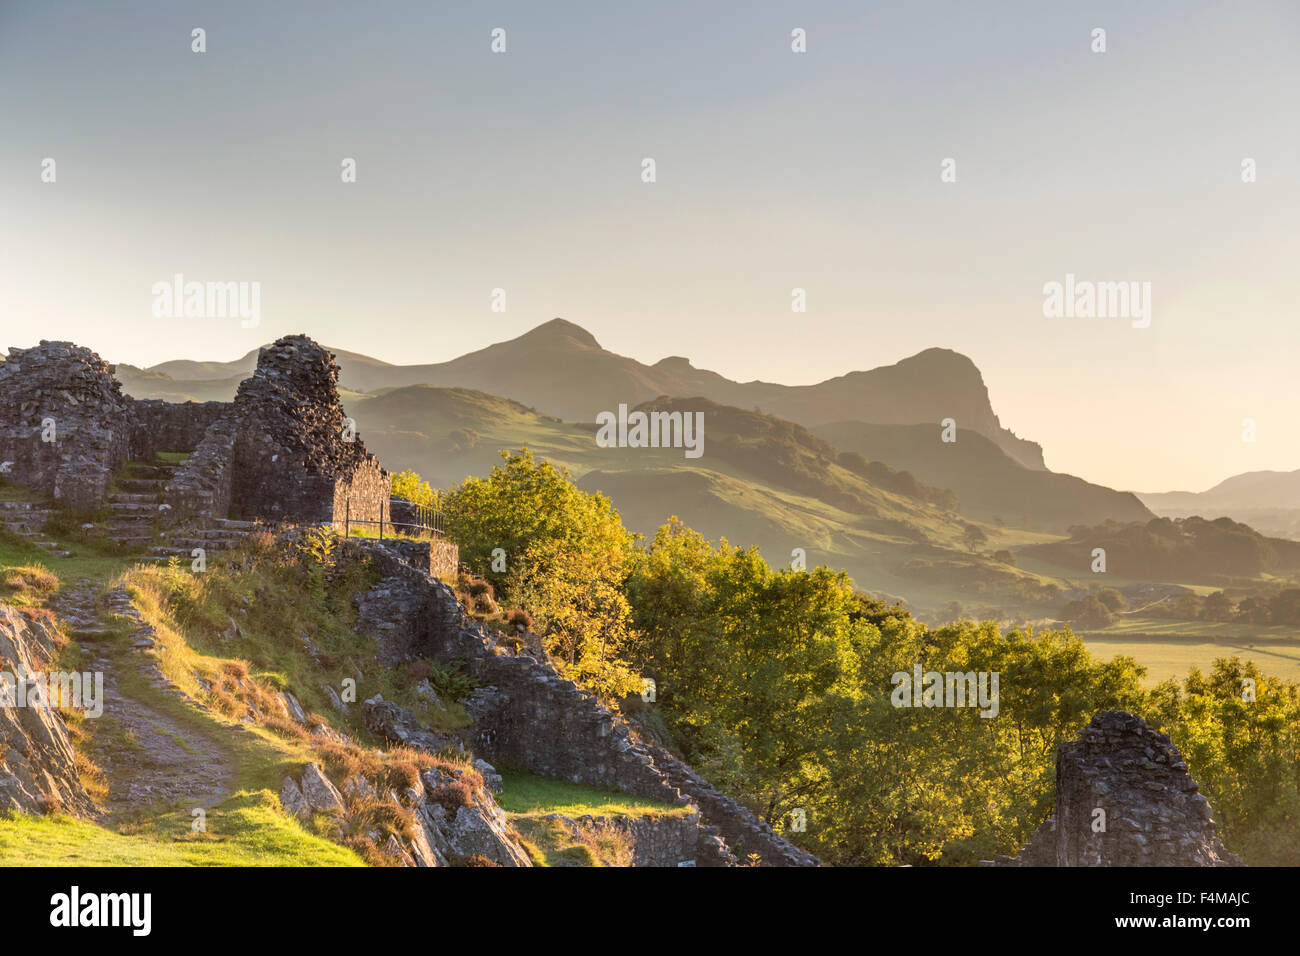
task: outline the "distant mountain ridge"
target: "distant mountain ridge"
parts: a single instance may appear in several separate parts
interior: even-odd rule
[[[1242,473],[1231,477],[1203,492],[1137,493],[1139,497],[1152,509],[1175,508],[1179,509],[1204,507],[1230,509],[1253,508],[1300,508],[1300,471],[1258,471]]]
[[[1279,471],[1254,471],[1233,476],[1203,492],[1137,493],[1142,502],[1158,515],[1175,518],[1198,516],[1207,518],[1228,517],[1251,526],[1266,534],[1300,541],[1300,470],[1287,472]]]
[[[510,340],[494,344],[441,364],[393,365],[359,354],[335,349],[344,389],[361,392],[414,385],[469,388],[512,399],[568,420],[592,421],[598,412],[664,397],[700,396],[721,404],[763,411],[807,427],[850,420],[884,424],[935,424],[950,416],[961,426],[986,436],[1018,463],[1035,470],[1045,470],[1041,447],[1004,429],[992,408],[982,376],[970,358],[950,350],[932,348],[888,366],[853,372],[809,386],[791,386],[758,381],[736,382],[712,371],[695,368],[686,357],[669,356],[650,366],[602,348],[591,332],[558,317]],[[256,350],[232,362],[171,361],[145,369],[121,365],[118,374],[130,394],[173,398],[187,393],[197,399],[221,399],[256,363]]]
[[[1109,518],[1120,522],[1145,521],[1153,515],[1137,496],[1087,482],[1075,476],[1025,468],[984,435],[959,427],[955,443],[940,442],[938,425],[885,425],[857,422],[837,422],[814,428],[812,432],[837,448],[911,472],[921,482],[955,491],[963,514],[1002,525],[1062,532],[1073,524],[1097,524]]]

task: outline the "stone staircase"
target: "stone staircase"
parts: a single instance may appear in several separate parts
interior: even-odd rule
[[[49,555],[58,558],[68,557],[70,552],[59,548],[56,542],[50,540],[42,533],[46,522],[53,513],[52,509],[36,503],[21,501],[0,501],[0,527],[24,538]]]
[[[154,525],[159,515],[167,482],[174,476],[178,463],[157,460],[149,462],[129,462],[122,476],[115,480],[116,491],[109,493],[106,500],[108,513],[107,536],[124,547],[145,547],[155,543]]]
[[[209,519],[206,526],[197,528],[181,527],[162,532],[162,542],[154,544],[148,552],[148,556],[160,560],[168,560],[173,556],[190,559],[194,549],[201,548],[209,554],[230,550],[250,531],[256,527],[256,522],[219,518]]]
[[[181,463],[158,460],[129,462],[115,484],[115,491],[106,496],[109,513],[107,529],[109,538],[125,547],[147,548],[147,558],[165,561],[174,556],[188,561],[195,549],[202,548],[207,554],[228,551],[256,524],[252,522],[213,517],[199,527],[183,526],[157,531],[157,521],[167,508],[163,502],[166,487],[175,475]]]

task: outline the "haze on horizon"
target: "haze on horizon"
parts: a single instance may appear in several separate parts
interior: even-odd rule
[[[71,338],[114,361],[146,366],[177,358],[228,361],[283,334],[304,331],[326,344],[399,364],[446,361],[561,316],[589,330],[605,348],[650,363],[674,354],[734,379],[809,384],[941,346],[967,354],[980,368],[1003,425],[1043,445],[1049,467],[1121,489],[1199,491],[1243,470],[1300,468],[1299,261],[1300,104],[1300,7],[1288,2],[1037,5],[757,3],[703,10],[675,1],[629,11],[576,2],[562,25],[551,8],[513,2],[444,11],[411,2],[264,5],[235,0],[203,9],[158,2],[0,6],[0,347]],[[1154,296],[1151,328],[1135,329],[1124,319],[1044,319],[1042,286],[1071,274],[1098,281],[1150,281]],[[246,330],[235,320],[154,318],[150,288],[178,272],[190,279],[261,282],[262,323]],[[340,183],[342,158],[357,158],[358,182]],[[508,53],[489,52],[492,28],[507,30]],[[42,158],[58,160],[57,184],[40,182]],[[208,53],[191,53],[190,30],[206,29]],[[807,30],[808,53],[790,52],[792,28]],[[807,289],[808,312],[791,314],[793,287]],[[657,160],[657,182],[640,182],[641,158]],[[1092,28],[1107,29],[1107,52],[1089,50]],[[492,289],[506,289],[508,312],[490,312]],[[940,162],[956,159],[957,182],[940,183]],[[1257,161],[1258,182],[1240,182],[1244,157]],[[1243,418],[1256,420],[1258,441],[1241,441]]]

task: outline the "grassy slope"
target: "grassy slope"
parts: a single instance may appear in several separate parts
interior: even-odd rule
[[[529,445],[535,453],[569,469],[585,490],[607,493],[631,529],[649,536],[673,514],[711,538],[725,537],[736,545],[758,545],[775,566],[789,565],[793,548],[804,548],[809,565],[823,564],[845,569],[863,589],[908,599],[916,606],[935,606],[953,599],[950,590],[896,573],[908,558],[941,554],[950,561],[971,561],[959,540],[964,518],[927,504],[886,492],[830,461],[823,465],[827,480],[867,502],[878,514],[854,514],[710,453],[707,428],[702,459],[686,459],[681,449],[600,448],[594,442],[594,427],[560,421],[505,399],[470,390],[414,386],[368,396],[352,395],[345,399],[369,448],[394,469],[413,468],[439,487],[455,484],[468,475],[484,475],[500,462],[499,450]],[[1053,535],[983,525],[991,550],[1055,540]],[[1031,572],[1001,569],[1008,579],[1047,580]]]
[[[626,836],[608,826],[606,819],[619,816],[635,818],[684,815],[691,812],[690,807],[677,807],[624,794],[535,776],[506,768],[501,770],[504,783],[503,792],[498,799],[534,864],[549,867],[584,866],[626,866],[631,864],[632,849]],[[552,818],[553,813],[577,820],[577,830],[572,830],[563,822]],[[581,819],[587,816],[597,818],[590,821]]]
[[[125,631],[107,647],[125,692],[182,721],[192,733],[221,741],[230,751],[235,792],[208,813],[206,833],[192,833],[192,819],[188,808],[157,807],[126,820],[96,822],[64,818],[42,819],[20,816],[0,818],[0,865],[115,865],[361,865],[358,854],[311,833],[279,811],[277,792],[284,774],[299,769],[309,754],[303,747],[258,727],[249,727],[207,709],[198,709],[155,689],[130,662]],[[195,653],[172,629],[159,628],[163,670],[197,693],[194,673],[220,673],[227,661]],[[46,560],[44,565],[64,582],[86,578],[105,585],[132,565],[130,559],[92,557]],[[93,721],[73,714],[68,719],[79,748],[90,755],[130,745],[109,713]],[[24,541],[0,540],[0,570],[32,564],[33,549]],[[70,670],[80,667],[83,652],[74,641],[68,641],[60,653],[59,667]],[[143,568],[139,573],[158,574],[158,569]]]

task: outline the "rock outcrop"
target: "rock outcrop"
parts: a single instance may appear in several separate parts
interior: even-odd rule
[[[58,811],[87,815],[95,809],[78,776],[76,755],[63,718],[47,696],[30,693],[33,685],[48,684],[48,668],[57,648],[53,624],[39,618],[30,619],[8,604],[0,604],[0,775],[0,810],[33,813]]]
[[[1189,774],[1186,762],[1167,734],[1154,732],[1141,718],[1122,711],[1099,711],[1076,742],[1064,744],[1058,750],[1056,772],[1056,815],[1041,825],[1017,859],[999,858],[993,865],[1038,866],[1238,866],[1241,862],[1226,849],[1217,835],[1209,803]]]
[[[433,767],[422,770],[412,786],[400,794],[390,789],[382,798],[409,811],[411,826],[407,833],[390,835],[382,842],[378,833],[371,834],[372,839],[398,865],[426,867],[448,866],[469,862],[486,863],[509,867],[524,867],[533,865],[487,786],[465,770]],[[375,785],[361,776],[345,780],[342,791],[331,782],[319,764],[309,762],[298,780],[287,776],[281,784],[280,801],[285,811],[303,819],[320,812],[337,818],[340,825],[346,821],[354,802],[381,799]]]

